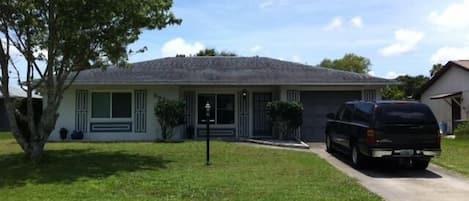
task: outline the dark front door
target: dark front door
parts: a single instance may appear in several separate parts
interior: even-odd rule
[[[357,100],[361,99],[361,91],[305,91],[301,93],[301,102],[304,108],[303,115],[303,123],[301,127],[301,139],[308,142],[317,141],[323,141],[325,134],[325,130],[327,119],[326,117],[327,113],[336,113],[340,105],[347,101]]]
[[[452,113],[452,129],[453,133],[457,126],[457,120],[460,120],[461,118],[461,108],[459,104],[457,103],[461,103],[461,98],[459,97],[455,97],[457,98],[452,99],[451,103]]]
[[[272,94],[270,93],[253,93],[253,112],[254,110],[253,119],[253,136],[256,137],[271,137],[272,135],[272,125],[267,115],[266,111],[266,107],[268,102],[272,101]]]

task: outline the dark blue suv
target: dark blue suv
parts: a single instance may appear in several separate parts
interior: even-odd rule
[[[335,115],[331,113],[327,115],[328,119],[325,136],[326,146],[327,152],[340,151],[351,154],[353,165],[357,168],[363,167],[370,158],[399,159],[410,163],[416,169],[426,169],[432,157],[439,155],[441,151],[440,144],[440,136],[438,124],[432,112],[429,107],[421,103],[409,101],[379,101],[373,102],[354,101],[344,103]]]

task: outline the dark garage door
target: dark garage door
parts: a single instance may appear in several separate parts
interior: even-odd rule
[[[321,92],[305,91],[301,93],[301,101],[304,107],[303,120],[303,124],[301,128],[301,137],[303,141],[312,142],[319,141],[323,141],[324,137],[325,127],[327,119],[326,117],[327,113],[335,113],[340,105],[344,102],[354,100],[361,100],[361,91],[327,91]]]

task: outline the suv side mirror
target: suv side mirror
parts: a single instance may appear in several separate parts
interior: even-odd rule
[[[325,116],[329,119],[335,120],[333,119],[335,119],[335,114],[333,113],[329,113]]]

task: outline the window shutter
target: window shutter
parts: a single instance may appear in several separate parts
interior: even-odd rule
[[[147,106],[146,108],[147,103],[146,98],[147,100],[147,94],[146,90],[135,90],[134,94],[135,104],[134,108],[135,106],[134,131],[137,133],[145,133],[146,131],[146,112]]]
[[[75,120],[75,130],[84,132],[85,133],[87,132],[88,116],[88,90],[76,90],[76,99]]]

